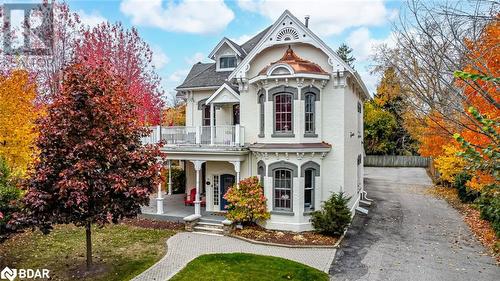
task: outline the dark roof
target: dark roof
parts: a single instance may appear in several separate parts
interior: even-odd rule
[[[257,44],[267,32],[271,27],[272,26],[269,26],[259,33],[250,39],[246,42],[241,45],[241,47],[245,50],[247,54],[250,53]]]
[[[240,51],[241,55],[243,58],[246,57],[247,54],[245,50],[239,45],[230,39],[229,38],[225,38],[238,50],[239,53]]]
[[[219,86],[223,84],[227,79],[231,71],[227,71],[217,72],[215,63],[198,63],[193,66],[191,70],[182,84],[176,88],[189,88],[202,87]]]
[[[199,63],[194,64],[192,68],[182,84],[177,87],[177,89],[188,88],[204,87],[217,86],[221,86],[227,79],[231,72],[232,71],[225,71],[217,72],[215,63]],[[267,32],[271,26],[270,26],[265,29],[256,35],[240,46],[234,42],[228,39],[234,46],[236,48],[245,56],[252,50]]]

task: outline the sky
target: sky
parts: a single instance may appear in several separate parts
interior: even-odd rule
[[[360,74],[371,93],[375,92],[378,75],[370,74],[371,65],[370,56],[373,52],[373,47],[384,43],[391,44],[391,21],[397,19],[403,2],[394,0],[309,0],[305,1],[267,0],[166,0],[67,0],[71,10],[78,12],[84,23],[94,26],[104,21],[121,22],[128,27],[136,26],[141,37],[151,46],[154,53],[153,62],[162,80],[162,85],[167,95],[175,93],[174,88],[181,84],[193,64],[199,61],[210,62],[207,56],[221,39],[225,36],[241,44],[274,22],[286,8],[299,19],[303,19],[305,15],[310,15],[309,28],[318,35],[334,50],[344,42],[354,49],[353,53],[356,58],[355,68]]]

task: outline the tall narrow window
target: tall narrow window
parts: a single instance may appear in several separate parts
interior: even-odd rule
[[[210,123],[211,110],[209,105],[204,105],[202,109],[202,126],[208,126],[212,125]],[[214,113],[214,126],[215,124],[215,117],[216,115]]]
[[[315,95],[312,93],[307,93],[305,96],[305,133],[308,134],[314,134],[315,132]]]
[[[277,169],[273,171],[274,181],[273,188],[274,186],[274,209],[279,210],[292,211],[292,171],[287,169]]]
[[[304,175],[304,206],[305,210],[313,210],[314,208],[314,197],[315,175],[315,170],[313,169],[306,169]]]
[[[240,123],[240,105],[238,104],[234,104],[233,107],[233,125],[241,124]]]
[[[214,175],[213,178],[213,204],[215,205],[219,205],[219,175]]]
[[[275,106],[275,132],[280,133],[287,134],[292,133],[293,128],[292,125],[292,107],[293,103],[292,102],[293,98],[292,94],[286,93],[275,94],[274,100]]]
[[[262,93],[259,97],[259,106],[260,110],[259,115],[259,136],[262,137],[264,136],[265,126],[265,95],[263,94]]]

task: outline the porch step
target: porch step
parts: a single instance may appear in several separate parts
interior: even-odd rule
[[[197,226],[201,226],[205,227],[216,228],[222,229],[223,227],[223,225],[219,222],[220,223],[211,222],[201,221],[197,223]]]
[[[359,201],[360,205],[369,206],[371,206],[372,202],[363,200],[361,200]]]
[[[203,232],[207,233],[218,234],[222,235],[224,231],[222,228],[209,227],[205,226],[200,226],[198,225],[193,228],[194,230],[194,232]]]

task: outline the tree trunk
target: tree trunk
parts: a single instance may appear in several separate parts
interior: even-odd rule
[[[87,222],[86,229],[86,262],[87,270],[90,270],[92,266],[92,251],[91,232],[91,223],[89,222]]]

